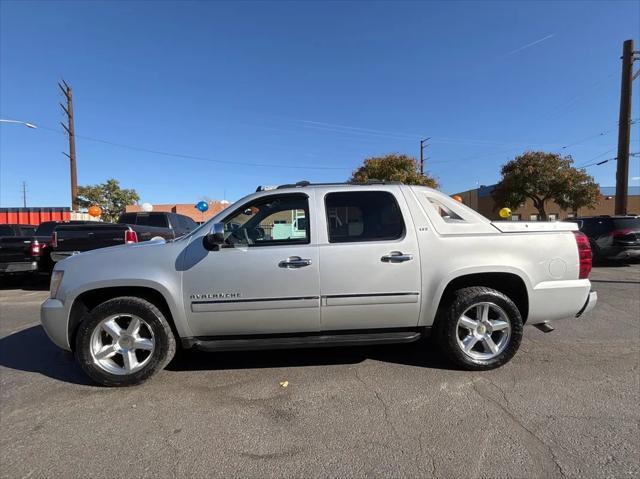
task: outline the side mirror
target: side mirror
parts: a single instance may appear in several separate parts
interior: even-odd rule
[[[210,251],[218,251],[221,245],[225,244],[224,233],[224,223],[214,223],[209,233],[203,237],[203,244],[204,248]]]

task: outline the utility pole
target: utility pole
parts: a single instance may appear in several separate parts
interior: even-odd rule
[[[22,191],[23,203],[23,207],[27,208],[26,191],[26,183],[24,180],[22,183]]]
[[[61,122],[61,124],[68,134],[69,142],[69,153],[62,153],[70,159],[70,172],[71,194],[71,207],[73,212],[78,210],[76,200],[78,194],[77,191],[77,180],[76,157],[75,145],[74,124],[72,94],[72,90],[63,79],[61,83],[57,83],[66,99],[66,108],[64,104],[60,103],[60,105],[67,116],[67,125]]]
[[[619,128],[617,161],[616,184],[615,211],[616,215],[627,215],[628,199],[629,156],[630,144],[631,116],[632,98],[632,80],[637,77],[639,73],[633,74],[633,65],[634,57],[638,52],[634,52],[634,41],[631,39],[624,42],[623,46],[622,67],[621,92],[619,118]]]
[[[420,173],[423,177],[424,175],[424,149],[426,145],[424,144],[431,138],[426,138],[421,140],[420,141]]]

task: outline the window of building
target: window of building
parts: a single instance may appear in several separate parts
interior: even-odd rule
[[[557,221],[558,217],[558,215],[556,214],[548,214],[548,221]]]
[[[260,246],[294,244],[310,244],[310,231],[308,221],[308,197],[303,194],[288,194],[258,199],[241,207],[223,221],[225,228],[225,237],[228,243],[235,245]]]
[[[531,214],[530,217],[530,221],[538,221],[539,216],[537,215],[539,214]]]
[[[514,221],[520,221],[521,217],[521,215],[519,214],[512,214],[511,216],[511,220]]]
[[[325,205],[327,217],[329,243],[376,241],[394,240],[400,238],[404,235],[405,227],[400,209],[394,196],[388,192],[378,191],[361,191],[357,192],[350,192],[328,193],[325,198]]]
[[[575,218],[575,214],[573,213],[567,213],[567,218]]]

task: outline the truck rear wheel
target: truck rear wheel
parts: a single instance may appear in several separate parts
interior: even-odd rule
[[[496,368],[508,362],[518,350],[523,335],[523,321],[518,309],[511,299],[499,291],[485,287],[468,287],[456,291],[452,300],[446,309],[442,310],[436,324],[436,337],[443,352],[459,367],[469,370],[486,370]]]
[[[174,356],[176,348],[176,341],[170,326],[161,311],[150,302],[136,297],[119,297],[104,302],[91,311],[88,317],[81,322],[76,337],[76,356],[83,370],[95,381],[106,386],[130,386],[142,383],[167,365]]]

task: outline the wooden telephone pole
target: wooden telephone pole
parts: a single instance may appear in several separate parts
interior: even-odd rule
[[[424,149],[426,145],[424,144],[431,138],[426,138],[421,140],[420,141],[420,173],[423,177],[424,175]]]
[[[76,211],[78,210],[76,199],[78,194],[77,189],[77,180],[76,157],[75,144],[72,90],[63,79],[61,83],[57,83],[66,99],[66,106],[62,103],[59,104],[67,116],[67,125],[61,122],[61,124],[68,134],[69,142],[69,153],[62,153],[69,158],[70,162],[71,199],[72,211]]]
[[[621,90],[618,144],[616,180],[615,215],[626,215],[628,206],[628,188],[631,118],[632,96],[632,83],[634,78],[638,76],[633,74],[633,67],[634,55],[638,53],[634,51],[634,40],[626,40],[623,45]]]

